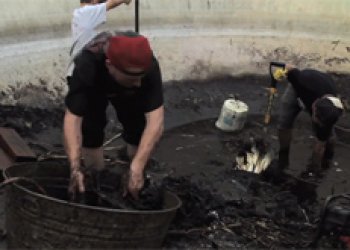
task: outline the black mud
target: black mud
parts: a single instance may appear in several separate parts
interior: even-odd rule
[[[297,120],[291,155],[292,163],[283,181],[277,182],[252,174],[235,170],[235,156],[249,138],[262,138],[273,150],[277,149],[276,113],[278,106],[278,98],[275,103],[272,123],[266,133],[262,126],[262,115],[265,108],[267,93],[264,88],[268,86],[269,79],[264,76],[245,76],[236,78],[224,77],[201,81],[171,82],[165,86],[166,132],[157,148],[154,156],[157,161],[147,171],[147,175],[159,186],[177,193],[184,203],[171,226],[164,245],[165,248],[272,248],[292,247],[297,249],[308,247],[316,233],[321,208],[327,195],[349,192],[350,162],[349,147],[337,144],[335,158],[333,164],[316,183],[305,182],[296,177],[306,168],[313,139],[309,119],[306,115],[301,115]],[[64,155],[61,138],[63,107],[47,110],[16,107],[0,107],[0,125],[14,127],[43,159]],[[237,97],[249,105],[249,116],[244,130],[238,133],[224,133],[217,130],[214,125],[224,100],[230,97]],[[350,76],[333,74],[343,96],[350,96]],[[106,159],[108,163],[118,161],[117,151],[123,145],[119,139],[106,147]],[[110,138],[121,130],[116,121],[114,114],[110,112],[111,121],[107,128],[106,139]],[[339,242],[332,237],[324,237],[320,243],[319,248],[340,247]]]

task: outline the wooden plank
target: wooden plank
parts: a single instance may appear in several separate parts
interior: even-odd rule
[[[10,128],[8,128],[0,127],[0,146],[8,156],[10,156],[15,162],[26,161],[35,160],[36,158],[35,154],[34,153],[29,147],[26,143],[18,134],[14,129]]]
[[[0,147],[0,169],[3,170],[9,167],[14,164],[14,162]],[[2,177],[0,177],[0,178],[2,181]]]

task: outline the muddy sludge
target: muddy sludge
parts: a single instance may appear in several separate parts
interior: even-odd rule
[[[210,247],[216,246],[219,247],[246,246],[249,241],[254,240],[259,230],[255,227],[260,225],[260,241],[254,247],[271,247],[277,244],[278,237],[271,243],[270,237],[278,233],[285,238],[290,237],[289,241],[285,241],[282,246],[296,246],[300,247],[309,242],[304,238],[304,242],[300,241],[300,235],[295,235],[296,232],[302,231],[304,237],[307,237],[304,230],[308,229],[311,236],[314,229],[310,223],[306,223],[305,215],[302,209],[295,209],[298,205],[297,198],[290,193],[273,187],[267,184],[263,186],[255,176],[251,175],[246,176],[247,173],[241,173],[241,179],[249,180],[248,193],[252,197],[237,201],[233,200],[226,200],[221,196],[212,194],[212,192],[199,185],[192,182],[190,178],[183,177],[179,178],[167,177],[162,180],[162,186],[179,196],[183,202],[183,205],[178,212],[171,227],[164,247],[190,247],[193,240],[193,247],[198,245]],[[47,193],[47,194],[56,198],[67,199],[65,183],[67,185],[66,180],[54,179],[36,179]],[[98,201],[99,198],[95,193],[87,192],[87,196],[84,200],[88,206],[92,206],[96,205],[110,208],[112,204]],[[31,185],[20,183],[28,188],[35,191],[36,187]],[[26,200],[26,205],[31,212],[32,207],[31,201]],[[38,216],[35,220],[42,220]],[[293,241],[296,237],[299,241]],[[285,236],[284,234],[283,225],[285,228]],[[276,195],[271,198],[272,193]],[[57,184],[52,185],[53,181]],[[97,229],[96,233],[100,233]],[[51,184],[44,184],[47,182]]]
[[[258,175],[236,170],[234,166],[235,155],[246,146],[247,138],[263,138],[273,149],[276,145],[276,137],[273,132],[273,124],[268,135],[262,133],[260,122],[261,116],[251,116],[248,121],[244,130],[239,133],[229,134],[218,131],[214,126],[215,119],[200,121],[179,127],[167,132],[156,154],[157,162],[146,171],[152,181],[152,185],[161,190],[168,190],[178,195],[183,203],[171,225],[163,247],[168,248],[196,248],[200,247],[213,248],[251,247],[278,248],[283,247],[304,248],[309,246],[317,231],[321,203],[315,186],[288,176],[283,182],[277,183],[270,182]],[[329,237],[324,237],[322,243],[324,247],[339,247],[338,241]]]
[[[166,133],[156,153],[160,166],[150,171],[152,178],[163,179],[169,177],[174,184],[168,188],[175,190],[179,183],[188,183],[197,194],[205,198],[193,197],[184,190],[179,193],[184,201],[189,200],[188,206],[184,205],[184,211],[178,212],[179,217],[172,224],[165,246],[170,248],[229,247],[249,247],[269,245],[277,247],[287,245],[278,241],[261,241],[259,235],[263,234],[266,240],[270,232],[275,232],[278,236],[278,227],[268,230],[266,225],[273,225],[270,219],[265,219],[277,205],[272,197],[280,192],[283,198],[283,190],[292,193],[293,200],[300,204],[309,218],[310,222],[317,222],[317,218],[324,198],[333,193],[349,192],[348,179],[350,174],[346,167],[350,162],[348,148],[338,147],[335,162],[320,185],[315,189],[311,186],[306,186],[310,193],[316,192],[316,200],[310,198],[302,185],[294,185],[295,180],[291,179],[284,187],[261,180],[252,181],[253,177],[244,173],[240,173],[232,169],[233,156],[225,144],[234,148],[239,138],[223,135],[222,140],[218,140],[217,134],[211,122],[204,122],[201,128],[201,123],[195,123],[177,128]],[[240,93],[239,97],[248,104],[253,114],[264,112],[266,101],[264,86],[269,86],[269,77],[251,76],[242,77],[227,77],[202,81],[192,80],[167,85],[165,89],[166,124],[168,128],[194,121],[217,116],[224,100],[233,94]],[[60,125],[62,112],[57,116],[52,117],[44,111],[32,112],[32,117],[27,120],[41,121],[32,125],[37,127],[34,132],[19,115],[11,122],[5,124],[18,126],[24,136],[34,135],[33,146],[41,153],[48,149],[63,154]],[[312,134],[309,130],[309,123],[298,120],[296,124],[295,134],[291,153],[294,160],[290,170],[291,175],[298,175],[304,166],[309,153]],[[348,82],[349,76],[334,75],[343,94],[347,97],[350,90]],[[217,210],[224,210],[223,206],[232,209],[231,215],[217,218]],[[337,246],[330,237],[325,237],[324,242],[320,245],[326,248]],[[18,107],[13,107],[1,117],[8,117],[18,113]],[[109,126],[107,133],[107,138],[120,131]],[[269,131],[270,135],[276,137],[276,131],[273,123]],[[295,215],[297,221],[305,222],[298,211]],[[113,160],[115,152],[109,150],[108,157]],[[261,132],[258,125],[252,124],[251,130],[256,129]],[[254,212],[254,207],[261,209],[269,212]],[[222,226],[223,217],[229,221],[226,226]],[[239,219],[247,222],[246,227],[241,226]],[[198,212],[198,208],[204,204],[207,208]],[[261,124],[262,118],[256,118],[252,120]],[[306,232],[315,231],[312,223],[311,227]],[[261,185],[267,190],[252,187]],[[277,138],[271,138],[275,146]],[[207,134],[203,129],[207,123]],[[236,211],[240,211],[240,217],[236,215]],[[296,244],[291,239],[290,246]],[[291,234],[298,230],[290,229]],[[267,208],[263,208],[265,203],[269,204]],[[279,101],[276,100],[275,112]],[[41,122],[46,126],[38,126]],[[260,220],[259,225],[253,223]],[[282,85],[280,93],[284,92]],[[254,233],[255,229],[261,234]],[[197,209],[191,211],[192,206]],[[31,112],[29,108],[25,112]],[[57,124],[50,122],[55,120]],[[243,200],[242,204],[237,202]],[[196,220],[191,221],[192,217]],[[273,200],[268,202],[264,200]]]
[[[157,156],[160,162],[164,161],[164,169],[171,172],[179,190],[175,191],[183,201],[183,206],[180,210],[172,226],[166,242],[166,247],[189,248],[193,247],[226,248],[236,247],[273,248],[289,247],[296,248],[305,248],[310,246],[317,232],[320,212],[325,197],[333,193],[320,192],[319,186],[328,186],[327,179],[322,179],[319,183],[309,182],[299,178],[293,173],[300,173],[302,169],[299,158],[297,169],[292,169],[280,182],[272,182],[264,177],[250,173],[235,170],[235,157],[239,151],[244,149],[248,138],[255,138],[262,139],[274,149],[277,149],[277,142],[276,129],[273,123],[269,129],[268,133],[264,133],[261,124],[262,116],[250,116],[244,129],[238,133],[223,133],[215,128],[215,119],[194,122],[174,129],[167,132],[158,149]],[[297,144],[300,140],[305,146],[297,149],[305,151],[310,143],[309,132],[301,122],[296,128]],[[327,236],[320,241],[320,247],[343,247],[338,238]],[[276,165],[276,160],[271,163]]]

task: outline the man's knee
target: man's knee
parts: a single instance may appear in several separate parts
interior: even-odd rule
[[[294,115],[290,114],[288,114],[288,111],[284,111],[286,112],[280,112],[278,119],[278,129],[281,130],[292,130],[293,128],[295,117]]]
[[[278,128],[282,130],[290,129],[294,128],[293,127],[294,122],[301,109],[298,104],[297,98],[295,92],[291,86],[288,86],[287,89],[283,95],[281,99],[281,101],[279,111],[278,124]]]
[[[292,129],[296,118],[301,110],[300,107],[291,103],[286,103],[282,101],[279,112],[278,121],[278,129],[284,130],[287,129]]]

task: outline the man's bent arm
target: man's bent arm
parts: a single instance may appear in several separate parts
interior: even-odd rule
[[[146,114],[146,125],[142,135],[141,140],[139,145],[135,156],[132,161],[131,168],[131,172],[143,173],[146,164],[156,144],[159,140],[163,133],[164,129],[164,107],[162,106]]]
[[[106,7],[107,11],[112,9],[122,4],[123,3],[127,4],[127,5],[132,1],[130,0],[107,0],[106,3]]]
[[[65,148],[68,158],[70,164],[71,170],[78,170],[80,167],[80,163],[82,143],[82,136],[81,129],[82,121],[82,117],[77,116],[72,113],[67,109],[66,110],[64,118],[64,140]]]

